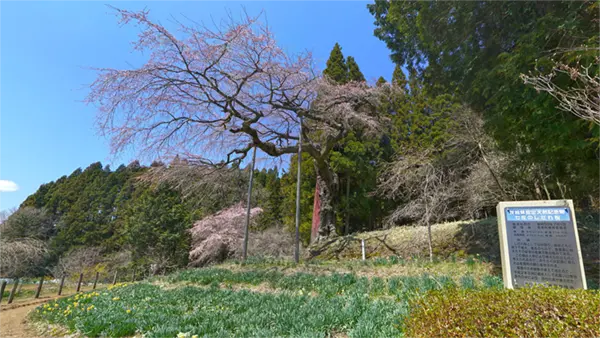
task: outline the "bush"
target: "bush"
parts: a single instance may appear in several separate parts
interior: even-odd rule
[[[409,337],[470,337],[479,336],[560,337],[600,337],[600,295],[599,291],[572,290],[555,287],[537,287],[512,290],[464,290],[456,289],[430,292],[427,296],[412,299],[410,304],[411,312],[405,323],[405,335]]]
[[[259,257],[282,258],[289,258],[293,257],[294,251],[294,237],[283,228],[272,227],[260,232],[252,232],[249,237],[249,241],[248,254],[254,256]]]

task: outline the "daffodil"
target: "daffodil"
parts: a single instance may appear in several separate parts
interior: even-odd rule
[[[126,313],[130,314],[128,313],[131,313],[131,311],[132,310],[128,309],[127,308]]]

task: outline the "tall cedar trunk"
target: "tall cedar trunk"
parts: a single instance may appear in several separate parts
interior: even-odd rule
[[[336,198],[337,175],[333,172],[327,163],[317,167],[317,181],[319,189],[320,210],[319,211],[319,225],[317,241],[336,236],[334,202]]]

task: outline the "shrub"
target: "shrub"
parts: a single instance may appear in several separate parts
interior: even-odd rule
[[[294,239],[292,235],[283,228],[272,227],[260,232],[252,232],[249,237],[248,252],[249,255],[261,257],[282,258],[289,258],[293,257],[294,251]]]
[[[449,289],[442,291],[432,291],[427,296],[414,298],[410,302],[411,313],[405,322],[405,335],[409,337],[458,337],[491,336],[548,337],[600,337],[600,295],[599,291],[572,290],[555,287],[537,287],[512,290],[471,290]]]
[[[40,268],[47,250],[46,244],[43,241],[31,238],[24,238],[10,241],[0,240],[0,275],[10,277],[21,277],[25,275],[35,275],[37,270]]]

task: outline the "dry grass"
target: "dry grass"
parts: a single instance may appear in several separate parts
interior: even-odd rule
[[[317,246],[311,249],[312,256],[322,259],[357,259],[361,257],[361,240],[365,239],[365,249],[367,258],[393,256],[403,257],[424,256],[428,254],[427,233],[427,228],[420,226],[403,226],[384,230],[361,233],[354,236],[341,237],[334,242],[324,246]],[[435,256],[447,257],[453,254],[462,257],[468,254],[475,254],[479,246],[488,242],[497,242],[497,224],[495,219],[490,219],[475,221],[465,221],[437,224],[432,226],[432,237]],[[486,253],[495,258],[499,255],[499,250],[496,246],[498,252],[490,251]]]
[[[292,275],[298,273],[307,273],[317,275],[346,274],[354,274],[359,277],[366,277],[371,278],[375,277],[386,278],[397,276],[420,276],[426,273],[433,275],[444,275],[456,278],[469,274],[476,278],[479,278],[496,273],[495,267],[492,263],[473,260],[473,264],[465,264],[466,259],[458,259],[454,261],[448,260],[431,263],[422,259],[408,259],[400,264],[382,265],[376,265],[372,260],[365,262],[358,260],[351,260],[343,262],[333,260],[327,261],[321,261],[317,264],[281,265],[277,262],[260,264],[260,266],[254,265],[242,265],[230,262],[219,265],[215,267],[229,270],[233,272],[242,272],[262,270],[271,270],[280,272],[286,275]]]

